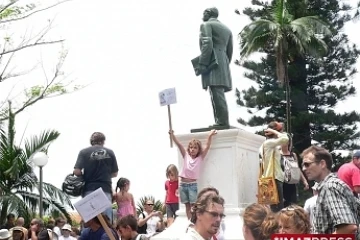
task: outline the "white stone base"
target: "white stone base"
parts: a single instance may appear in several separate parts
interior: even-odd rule
[[[222,196],[225,200],[225,231],[224,236],[225,240],[244,240],[242,232],[243,221],[241,216],[244,209],[247,205],[256,202],[257,186],[257,181],[259,170],[259,148],[264,140],[264,137],[238,129],[230,129],[228,130],[221,130],[214,136],[211,148],[205,160],[203,167],[202,173],[198,181],[198,191],[205,187],[210,186],[217,188]],[[178,216],[170,227],[157,235],[153,236],[151,239],[163,240],[180,239],[185,233],[189,223],[185,213],[184,205],[180,203],[180,210],[177,212]],[[199,139],[204,146],[209,132],[203,133],[194,133],[182,135],[176,136],[186,149],[189,142],[193,138]],[[182,169],[183,159],[179,152],[179,169]]]

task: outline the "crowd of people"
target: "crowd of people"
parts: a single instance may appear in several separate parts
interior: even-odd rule
[[[218,189],[211,187],[204,188],[199,191],[197,183],[203,164],[210,149],[213,137],[218,133],[214,130],[210,132],[204,147],[199,140],[193,139],[184,147],[177,139],[173,131],[169,131],[170,136],[178,148],[183,158],[183,167],[179,171],[176,165],[170,164],[166,169],[166,180],[164,186],[166,192],[163,210],[166,212],[166,223],[162,211],[154,211],[154,202],[150,199],[146,199],[143,211],[138,214],[135,205],[133,195],[129,192],[130,186],[130,180],[123,177],[119,178],[114,192],[111,187],[112,179],[118,176],[118,170],[117,161],[114,153],[111,149],[104,147],[105,135],[96,131],[90,138],[91,146],[80,151],[74,169],[74,174],[84,178],[85,184],[83,191],[83,197],[101,187],[111,202],[117,202],[117,221],[113,221],[112,209],[108,209],[103,213],[103,217],[112,234],[109,236],[101,222],[97,217],[83,224],[81,232],[76,228],[71,227],[63,218],[59,218],[45,226],[41,219],[33,219],[29,228],[24,228],[24,219],[20,217],[15,220],[14,214],[8,214],[6,224],[1,227],[0,234],[0,240],[12,239],[17,240],[76,240],[105,240],[109,239],[138,240],[147,240],[172,225],[176,217],[176,213],[179,209],[179,204],[184,204],[189,224],[184,233],[183,239],[202,239],[223,240],[226,232],[224,200],[219,193]],[[262,177],[274,177],[278,202],[271,204],[254,203],[246,208],[243,217],[243,235],[246,240],[268,240],[273,233],[332,233],[356,234],[359,240],[359,203],[358,194],[360,190],[360,152],[354,153],[352,162],[343,165],[337,173],[332,173],[331,169],[333,164],[332,155],[324,148],[312,146],[301,152],[302,164],[300,169],[296,155],[292,150],[292,142],[290,134],[283,131],[283,124],[276,122],[271,122],[265,132],[266,138],[259,150],[262,173]],[[316,181],[312,187],[314,196],[306,201],[304,207],[297,205],[296,184],[301,181],[304,183],[305,189],[309,189],[308,181]]]

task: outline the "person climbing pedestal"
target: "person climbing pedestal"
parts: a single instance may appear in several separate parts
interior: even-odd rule
[[[257,201],[256,195],[257,193],[257,185],[259,170],[259,149],[265,138],[261,136],[239,129],[230,129],[226,130],[218,130],[212,141],[212,145],[203,165],[200,177],[198,181],[198,191],[205,187],[211,186],[217,188],[222,196],[225,200],[225,231],[224,236],[225,240],[238,240],[243,239],[242,230],[243,221],[241,216],[242,212],[246,206]],[[153,236],[151,239],[161,240],[180,239],[185,234],[186,230],[189,225],[189,221],[186,216],[184,205],[180,203],[180,208],[177,213],[178,216],[170,227],[157,235]],[[195,138],[204,143],[209,133],[206,132],[175,135],[185,147],[191,139]],[[179,169],[182,169],[183,158],[179,152],[178,156],[179,162]]]

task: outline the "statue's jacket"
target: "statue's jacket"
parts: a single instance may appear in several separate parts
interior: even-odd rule
[[[231,62],[233,51],[233,38],[231,30],[221,22],[215,18],[210,18],[208,21],[203,23],[200,28],[200,47],[201,53],[199,63],[208,66],[215,58],[218,63],[218,67],[215,68],[206,74],[202,74],[202,85],[205,90],[210,86],[223,86],[226,92],[232,90],[232,82],[229,64]]]

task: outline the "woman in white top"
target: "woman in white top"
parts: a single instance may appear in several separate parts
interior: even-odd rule
[[[141,227],[146,224],[147,224],[146,235],[147,237],[151,237],[157,233],[157,231],[161,231],[164,229],[163,214],[159,211],[154,211],[153,208],[154,204],[150,199],[146,200],[144,208],[144,212],[139,214],[138,226]]]

